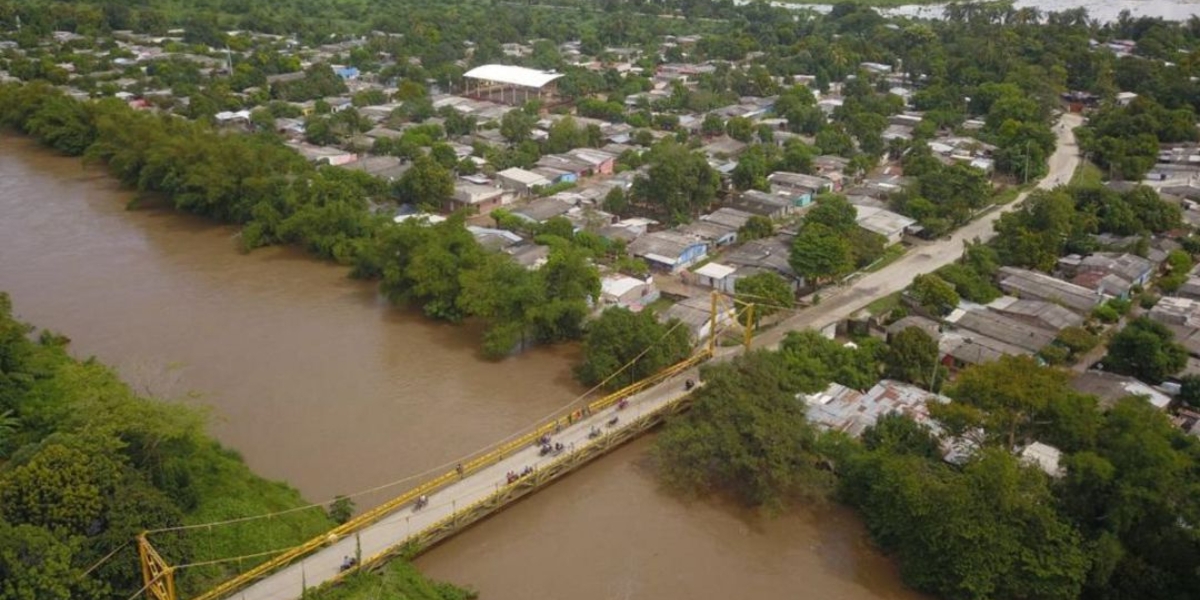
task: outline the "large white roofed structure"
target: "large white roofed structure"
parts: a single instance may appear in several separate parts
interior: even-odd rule
[[[467,97],[479,100],[511,105],[518,105],[534,99],[553,105],[558,101],[555,86],[551,83],[562,76],[562,74],[509,65],[490,64],[477,67],[464,74],[464,92]]]
[[[474,68],[464,74],[466,78],[481,80],[533,88],[540,88],[563,75],[562,74],[508,65],[490,64]]]

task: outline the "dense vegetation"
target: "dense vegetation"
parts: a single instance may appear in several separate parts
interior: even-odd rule
[[[1177,430],[1163,414],[1138,397],[1123,400],[1107,413],[1099,410],[1095,398],[1070,390],[1067,375],[1022,356],[968,369],[946,391],[955,402],[930,407],[949,433],[978,445],[962,466],[943,461],[944,444],[926,427],[896,413],[882,418],[858,440],[816,431],[804,418],[804,404],[794,394],[815,392],[834,380],[859,389],[870,386],[882,373],[903,374],[903,365],[927,364],[917,339],[904,341],[905,348],[883,348],[869,341],[859,349],[846,348],[812,333],[790,335],[778,352],[759,352],[707,369],[693,412],[670,422],[655,446],[667,484],[688,493],[724,492],[752,506],[783,511],[797,501],[832,495],[860,509],[876,542],[899,560],[904,579],[917,588],[945,598],[968,600],[988,598],[1128,599],[1186,597],[1195,593],[1194,566],[1200,562],[1200,544],[1192,525],[1200,509],[1195,482],[1200,474],[1200,443]],[[1054,478],[1014,456],[1010,450],[1036,440],[1054,444],[1064,452],[1062,477]]]
[[[815,205],[804,215],[798,234],[793,241],[789,261],[795,272],[807,280],[815,283],[844,276],[856,270],[868,266],[883,255],[886,242],[885,237],[859,227],[856,220],[856,209],[844,196],[828,194],[818,198]]]
[[[361,573],[354,574],[335,586],[329,586],[307,596],[307,600],[378,600],[386,598],[393,598],[407,600],[469,600],[478,596],[474,592],[462,589],[446,583],[434,582],[424,578],[417,569],[404,560],[393,560],[375,572]]]
[[[0,432],[0,550],[1,598],[125,597],[142,586],[134,552],[130,548],[86,577],[83,570],[143,530],[260,513],[301,505],[295,490],[256,478],[235,455],[202,434],[203,416],[194,409],[168,402],[138,398],[104,366],[94,361],[76,361],[67,356],[64,339],[44,331],[37,342],[28,339],[32,328],[13,319],[7,295],[0,295],[0,414],[7,416]],[[244,531],[213,531],[197,538],[164,537],[162,550],[178,563],[189,563],[222,551],[246,554],[305,539],[330,525],[319,509],[289,522],[260,523]],[[192,590],[224,572],[182,572],[184,590]]]
[[[32,327],[14,319],[8,295],[0,294],[0,600],[65,600],[69,598],[125,599],[143,586],[132,538],[145,530],[214,522],[295,508],[305,504],[293,488],[255,476],[235,453],[222,447],[204,433],[205,417],[198,409],[174,402],[137,397],[109,368],[93,360],[79,361],[68,356],[66,339],[44,330],[31,340]],[[153,543],[173,566],[272,551],[310,539],[334,525],[319,506],[278,518],[151,536]],[[183,593],[193,594],[263,559],[181,568],[177,580]]]

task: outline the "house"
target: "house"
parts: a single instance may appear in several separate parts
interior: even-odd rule
[[[658,314],[659,321],[669,322],[673,319],[678,319],[690,332],[695,340],[700,341],[708,338],[712,333],[712,328],[714,317],[712,311],[712,301],[708,295],[692,297],[682,300]],[[719,301],[715,318],[718,331],[736,323],[735,311],[730,307],[724,307]]]
[[[916,220],[882,208],[864,205],[854,205],[857,213],[856,220],[859,227],[883,236],[887,241],[888,245],[900,243],[908,229],[916,224]]]
[[[927,425],[936,433],[941,431],[940,425],[930,417],[927,406],[929,402],[949,403],[951,398],[929,392],[916,386],[893,380],[884,379],[879,382],[864,394],[837,383],[832,383],[823,391],[812,394],[800,394],[796,397],[807,405],[806,416],[809,421],[824,429],[842,432],[857,438],[868,428],[874,425],[880,417],[893,413],[908,416],[918,423]]]
[[[1139,396],[1143,397],[1158,409],[1165,410],[1171,403],[1170,396],[1132,377],[1094,370],[1090,370],[1081,374],[1071,381],[1069,385],[1077,391],[1095,396],[1099,399],[1101,406],[1107,409],[1112,407],[1118,400],[1131,396]]]
[[[1061,273],[1073,283],[1113,297],[1127,298],[1133,287],[1146,285],[1156,268],[1156,264],[1152,261],[1130,253],[1098,252],[1084,257],[1074,254],[1059,259],[1058,266]]]
[[[1023,348],[1017,347],[987,336],[968,331],[944,332],[939,341],[939,353],[942,357],[942,364],[952,369],[958,369],[972,365],[977,365],[996,361],[1005,356],[1016,356],[1030,354]]]
[[[737,241],[738,230],[713,221],[698,220],[678,227],[677,231],[705,241],[712,248],[727,246]]]
[[[817,195],[834,190],[835,185],[833,181],[828,177],[801,174],[781,171],[770,174],[767,178],[771,188],[772,192],[792,197],[795,206],[803,207],[811,203]]]
[[[358,79],[360,72],[358,68],[351,66],[339,66],[332,69],[336,75],[345,81]]]
[[[735,291],[735,280],[734,273],[738,271],[738,267],[723,264],[716,262],[710,262],[692,271],[692,282],[698,285],[711,288],[732,295]]]
[[[341,166],[348,170],[361,171],[380,178],[390,182],[397,180],[411,167],[411,163],[406,162],[397,157],[391,156],[366,156],[360,159]]]
[[[484,185],[460,180],[456,182],[452,197],[448,202],[448,210],[452,212],[464,209],[476,214],[487,214],[492,210],[506,203],[511,193],[501,188],[491,185]]]
[[[738,277],[746,276],[758,271],[769,271],[778,274],[791,284],[794,290],[798,291],[804,284],[803,278],[796,274],[789,261],[791,242],[791,236],[777,235],[772,237],[749,241],[724,253],[721,258],[722,263],[739,267]]]
[[[578,179],[578,175],[573,172],[555,168],[538,166],[529,171],[539,175],[550,181],[552,185],[562,183],[575,183]]]
[[[721,136],[714,139],[700,148],[701,152],[710,157],[731,156],[735,156],[739,154],[746,148],[747,144],[734,139],[728,136]]]
[[[925,332],[932,339],[936,341],[940,339],[941,335],[941,325],[937,322],[931,319],[917,315],[908,315],[898,320],[887,327],[886,332],[889,343],[893,336],[907,329],[915,327]]]
[[[1087,315],[1106,298],[1102,295],[1086,288],[1034,271],[1006,266],[999,269],[998,276],[998,285],[1006,293],[1022,299],[1033,299],[1056,303],[1082,315]]]
[[[523,238],[517,234],[506,230],[468,225],[466,228],[481,246],[489,250],[498,251],[514,246],[523,242]]]
[[[988,309],[1011,318],[1019,320],[1049,330],[1060,331],[1069,327],[1075,327],[1083,325],[1085,317],[1052,302],[1038,300],[1020,299],[1009,296],[1004,296],[987,305]]]
[[[540,174],[515,167],[496,172],[496,180],[505,188],[515,192],[519,195],[529,195],[535,187],[545,187],[551,185],[551,181]]]
[[[532,243],[522,243],[506,247],[502,250],[511,256],[516,263],[530,270],[535,270],[541,267],[548,261],[550,249],[549,246],[540,245]]]
[[[956,329],[988,337],[1021,349],[1031,354],[1036,353],[1054,341],[1057,334],[1055,330],[1044,329],[1022,321],[1008,317],[996,312],[985,310],[954,311],[947,319]]]
[[[699,217],[703,221],[715,223],[732,229],[736,231],[740,230],[753,215],[747,212],[732,208],[725,207],[717,210],[712,213]]]
[[[536,163],[537,167],[550,168],[572,174],[574,178],[568,181],[575,181],[580,178],[590,176],[593,172],[593,165],[590,163],[570,155],[560,154],[549,154],[541,157]]]
[[[355,154],[331,147],[319,146],[296,142],[285,142],[285,145],[300,153],[307,160],[314,163],[322,163],[334,166],[344,165],[358,159]]]
[[[641,279],[618,273],[611,273],[601,278],[601,289],[600,302],[602,306],[615,306],[628,309],[637,312],[660,297],[660,293],[654,282],[653,277],[648,277]]]
[[[544,223],[552,218],[565,215],[573,208],[572,204],[555,197],[535,199],[510,211],[512,215],[533,223]]]
[[[764,216],[771,219],[781,219],[795,212],[795,205],[789,198],[775,194],[768,193],[757,190],[750,190],[733,196],[725,203],[730,207],[755,215]]]
[[[589,170],[591,175],[610,175],[614,173],[616,156],[597,149],[576,148],[567,152],[567,155],[589,165]]]
[[[641,236],[628,245],[627,250],[631,255],[645,259],[651,266],[674,272],[701,260],[707,255],[708,245],[703,240],[675,231],[661,231]]]

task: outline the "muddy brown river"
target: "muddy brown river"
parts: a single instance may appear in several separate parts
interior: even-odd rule
[[[270,248],[243,255],[236,252],[235,229],[164,210],[125,211],[130,195],[97,170],[85,170],[77,159],[56,156],[19,137],[0,135],[0,288],[11,294],[18,317],[69,336],[75,353],[111,363],[140,392],[211,407],[213,433],[265,477],[288,481],[314,501],[419,475],[511,435],[575,398],[582,391],[569,376],[577,348],[540,349],[498,363],[479,357],[477,329],[431,323],[415,313],[390,308],[376,296],[374,285],[346,279],[345,269],[313,260],[294,250]],[[645,458],[650,441],[643,438],[435,548],[416,562],[429,575],[480,590],[484,599],[793,598],[864,600],[920,597],[902,588],[893,565],[871,548],[860,524],[849,512],[830,506],[770,520],[717,502],[686,503],[659,490]],[[361,500],[360,506],[384,499],[378,494]]]

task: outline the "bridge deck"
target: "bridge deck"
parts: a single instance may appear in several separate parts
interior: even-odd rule
[[[553,442],[562,443],[566,448],[560,455],[542,456],[533,444],[520,449],[492,464],[480,467],[428,495],[428,505],[417,511],[411,503],[402,506],[360,531],[333,542],[286,567],[228,596],[232,600],[299,600],[306,586],[312,588],[338,578],[345,557],[360,554],[366,563],[390,553],[412,541],[432,540],[430,534],[463,517],[469,523],[534,488],[532,480],[545,473],[554,472],[554,477],[601,453],[617,439],[623,439],[647,423],[647,418],[666,412],[685,396],[684,382],[687,377],[696,378],[695,369],[689,369],[666,380],[666,385],[659,384],[630,397],[624,410],[614,406],[593,413],[551,435]],[[536,473],[511,485],[507,481],[508,472],[520,472],[527,467],[535,469]],[[603,432],[599,438],[589,438],[593,426]],[[615,416],[620,419],[615,426],[606,424]],[[443,538],[445,534],[433,537],[432,541]],[[480,514],[481,504],[489,505]],[[526,490],[514,494],[517,487]]]

